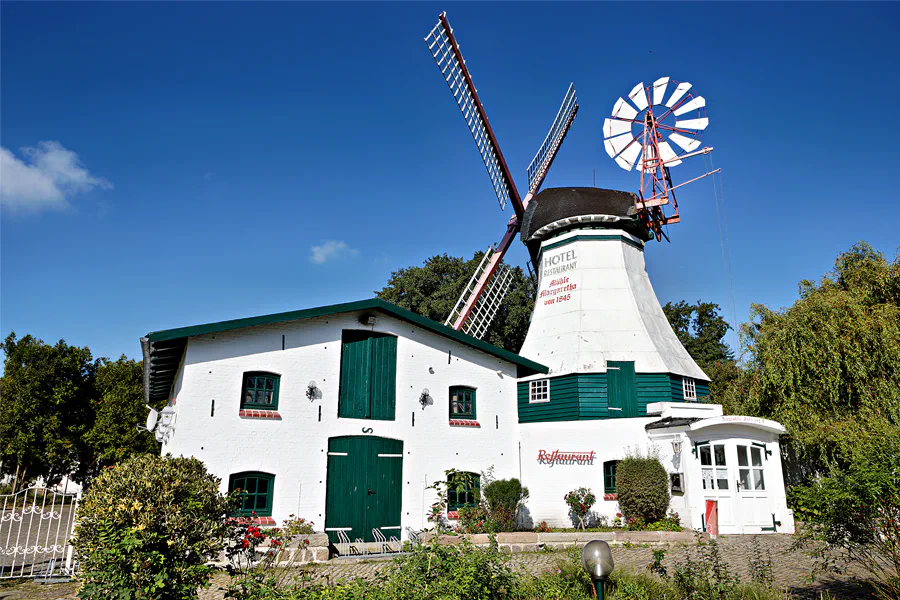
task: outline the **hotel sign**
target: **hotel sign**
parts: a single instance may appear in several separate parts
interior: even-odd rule
[[[557,449],[552,451],[539,450],[537,458],[539,464],[546,464],[551,467],[557,464],[570,465],[592,465],[596,455],[594,451],[584,452],[563,452]]]

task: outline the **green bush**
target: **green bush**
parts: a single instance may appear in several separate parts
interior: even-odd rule
[[[670,503],[668,474],[658,458],[652,456],[646,457],[634,456],[625,458],[618,463],[616,470],[616,486],[619,506],[626,519],[640,519],[648,523],[656,522],[665,517]]]
[[[522,503],[529,495],[528,489],[522,486],[517,478],[492,481],[482,488],[481,492],[487,506],[490,519],[498,524],[500,531],[511,531],[515,529],[519,508]]]
[[[213,569],[205,563],[223,548],[227,517],[231,503],[218,492],[220,480],[207,472],[202,462],[193,458],[160,457],[148,454],[133,457],[116,466],[104,470],[93,482],[80,507],[73,544],[79,555],[82,583],[78,597],[86,599],[131,598],[170,600],[196,598],[198,588],[207,586]]]

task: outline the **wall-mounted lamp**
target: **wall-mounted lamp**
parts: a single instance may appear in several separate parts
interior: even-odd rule
[[[308,384],[306,392],[306,397],[311,401],[321,397],[321,390],[317,386],[315,381],[311,380]]]
[[[433,404],[433,400],[430,396],[430,392],[429,392],[428,388],[424,388],[422,392],[419,397],[419,402],[423,410],[427,406]]]
[[[671,441],[672,448],[674,454],[678,454],[681,452],[682,446],[682,442],[681,440],[676,438]]]

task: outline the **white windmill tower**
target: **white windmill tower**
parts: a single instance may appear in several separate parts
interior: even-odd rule
[[[666,237],[665,225],[680,222],[675,190],[714,171],[675,185],[669,169],[692,157],[710,153],[711,147],[700,148],[699,134],[709,123],[704,111],[705,99],[692,93],[692,84],[671,82],[666,76],[647,86],[638,83],[626,98],[619,98],[603,128],[605,150],[623,169],[639,171],[640,185],[637,193],[591,188],[559,188],[544,190],[528,205],[522,226],[522,237],[537,268],[539,280],[534,314],[520,354],[549,366],[551,377],[569,378],[568,389],[577,389],[579,419],[645,415],[647,404],[658,401],[694,399],[707,394],[708,377],[685,350],[668,323],[648,277],[644,259],[645,241]],[[550,378],[551,397],[555,380]]]
[[[578,108],[574,85],[570,84],[557,115],[545,139],[527,170],[528,189],[524,199],[520,196],[480,100],[445,13],[441,13],[437,24],[425,38],[426,44],[449,87],[460,109],[485,165],[502,211],[509,202],[515,213],[508,223],[506,232],[499,243],[488,248],[445,324],[479,338],[487,331],[510,285],[510,269],[500,263],[519,230],[528,204],[538,191],[576,115]]]

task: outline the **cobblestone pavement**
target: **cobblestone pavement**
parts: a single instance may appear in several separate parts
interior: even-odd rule
[[[754,537],[758,540],[763,555],[772,557],[777,585],[789,588],[799,599],[817,598],[819,592],[828,589],[840,600],[852,600],[873,597],[854,578],[852,574],[834,578],[821,578],[815,581],[809,580],[814,561],[801,552],[792,552],[790,548],[793,540],[790,535],[775,535],[758,536],[723,536],[719,538],[719,545],[723,559],[734,573],[746,579],[749,575],[749,562],[754,553],[753,549]],[[390,564],[388,559],[339,559],[327,564],[311,566],[305,570],[315,581],[330,582],[359,577],[369,578]],[[77,588],[75,583],[42,585],[28,581],[20,583],[0,582],[0,600],[44,600],[74,598]],[[554,569],[557,561],[565,555],[561,552],[519,553],[511,557],[513,568],[533,574],[538,574]],[[613,553],[617,568],[637,570],[644,569],[652,560],[652,547],[613,547]],[[223,596],[220,588],[227,583],[227,575],[220,574],[213,578],[212,586],[200,593],[201,600],[220,600]],[[684,553],[685,547],[671,547],[663,564],[671,569]]]

